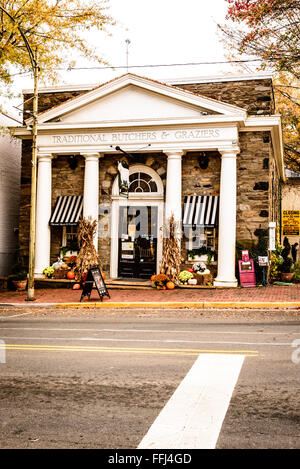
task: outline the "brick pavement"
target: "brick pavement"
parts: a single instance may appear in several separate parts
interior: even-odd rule
[[[300,283],[287,286],[279,286],[275,285],[264,287],[242,288],[193,289],[184,289],[178,288],[168,291],[156,290],[152,288],[140,290],[130,289],[122,289],[114,288],[109,290],[111,298],[104,297],[103,303],[119,303],[140,302],[144,303],[151,302],[175,302],[179,303],[198,302],[236,302],[249,303],[258,302],[267,303],[274,302],[293,303],[298,302],[300,308]],[[75,303],[79,302],[81,294],[81,290],[73,290],[69,288],[56,288],[52,289],[35,289],[36,303]],[[0,304],[29,304],[25,301],[26,297],[26,292],[20,292],[6,291],[0,293]],[[97,291],[93,290],[90,300],[84,298],[82,304],[100,302]]]

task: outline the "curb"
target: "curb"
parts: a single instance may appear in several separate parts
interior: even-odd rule
[[[48,307],[57,308],[101,308],[106,309],[121,308],[125,309],[144,308],[165,308],[172,309],[170,308],[183,309],[218,309],[227,308],[250,309],[281,308],[300,309],[300,302],[221,302],[223,301],[215,302],[210,302],[202,301],[200,302],[108,302],[110,303],[102,302],[89,302],[82,303],[78,302],[72,303],[34,303],[34,302],[23,304],[25,303],[0,303],[0,307],[29,307],[50,308]]]

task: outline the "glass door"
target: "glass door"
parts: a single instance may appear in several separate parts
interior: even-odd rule
[[[119,250],[118,277],[137,278],[142,278],[149,279],[156,271],[157,249],[157,236],[158,208],[151,206],[134,206],[122,207],[119,208]]]

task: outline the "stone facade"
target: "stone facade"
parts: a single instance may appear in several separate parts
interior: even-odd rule
[[[240,135],[240,145],[241,151],[237,158],[237,240],[243,243],[246,240],[250,241],[257,229],[264,229],[268,227],[268,223],[271,219],[269,203],[270,169],[269,161],[270,155],[270,144],[269,137],[267,132],[242,132]]]
[[[38,99],[38,113],[43,112],[68,100],[79,96],[85,93],[87,91],[74,91],[70,92],[70,91],[61,92],[57,92],[47,93],[40,93]],[[24,116],[24,120],[29,118],[32,111],[33,99],[33,93],[23,94],[24,104],[24,110],[23,108]]]
[[[274,160],[269,132],[244,131],[239,134],[240,152],[237,156],[237,240],[244,244],[250,241],[257,229],[267,228],[269,221],[276,221],[279,201],[278,196],[279,179]],[[232,81],[211,83],[203,83],[175,86],[215,99],[244,108],[251,114],[272,114],[274,110],[273,92],[271,80]],[[206,170],[201,169],[198,162],[199,152],[190,152],[182,157],[182,204],[185,195],[219,195],[221,158],[217,151],[208,151],[209,164]],[[83,195],[85,157],[76,156],[77,164],[75,169],[70,169],[70,156],[60,156],[52,160],[52,209],[58,196],[63,195]],[[23,256],[28,255],[29,230],[31,159],[31,140],[23,140],[22,172],[21,179],[20,236],[20,243]],[[113,181],[117,175],[117,162],[121,155],[104,154],[99,161],[99,177],[100,181],[99,202],[104,210],[110,207]],[[110,256],[109,216],[100,212],[99,221],[99,251],[105,272],[109,272]],[[135,153],[129,164],[142,163],[157,171],[165,184],[167,161],[166,155],[159,153]],[[43,111],[86,92],[73,92],[41,93],[39,100],[39,111]],[[56,260],[62,240],[62,227],[51,227],[51,263]],[[32,102],[29,95],[25,95],[25,111],[30,109]],[[187,259],[186,243],[182,243],[182,255]]]
[[[249,114],[260,115],[273,114],[275,109],[273,88],[271,79],[264,79],[260,80],[232,81],[187,84],[180,84],[175,86],[177,86],[191,92],[246,109]]]

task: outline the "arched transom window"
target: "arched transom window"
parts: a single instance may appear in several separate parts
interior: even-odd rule
[[[143,172],[133,172],[129,177],[129,192],[138,192],[142,193],[147,192],[157,192],[158,190],[156,182],[155,182],[150,174],[147,174]]]
[[[133,200],[140,199],[163,199],[164,195],[164,187],[161,178],[157,172],[151,168],[145,165],[139,164],[135,164],[129,167],[129,196],[128,198]],[[119,181],[118,175],[115,179],[112,190],[112,198],[119,198]],[[120,198],[124,201],[124,196]]]

